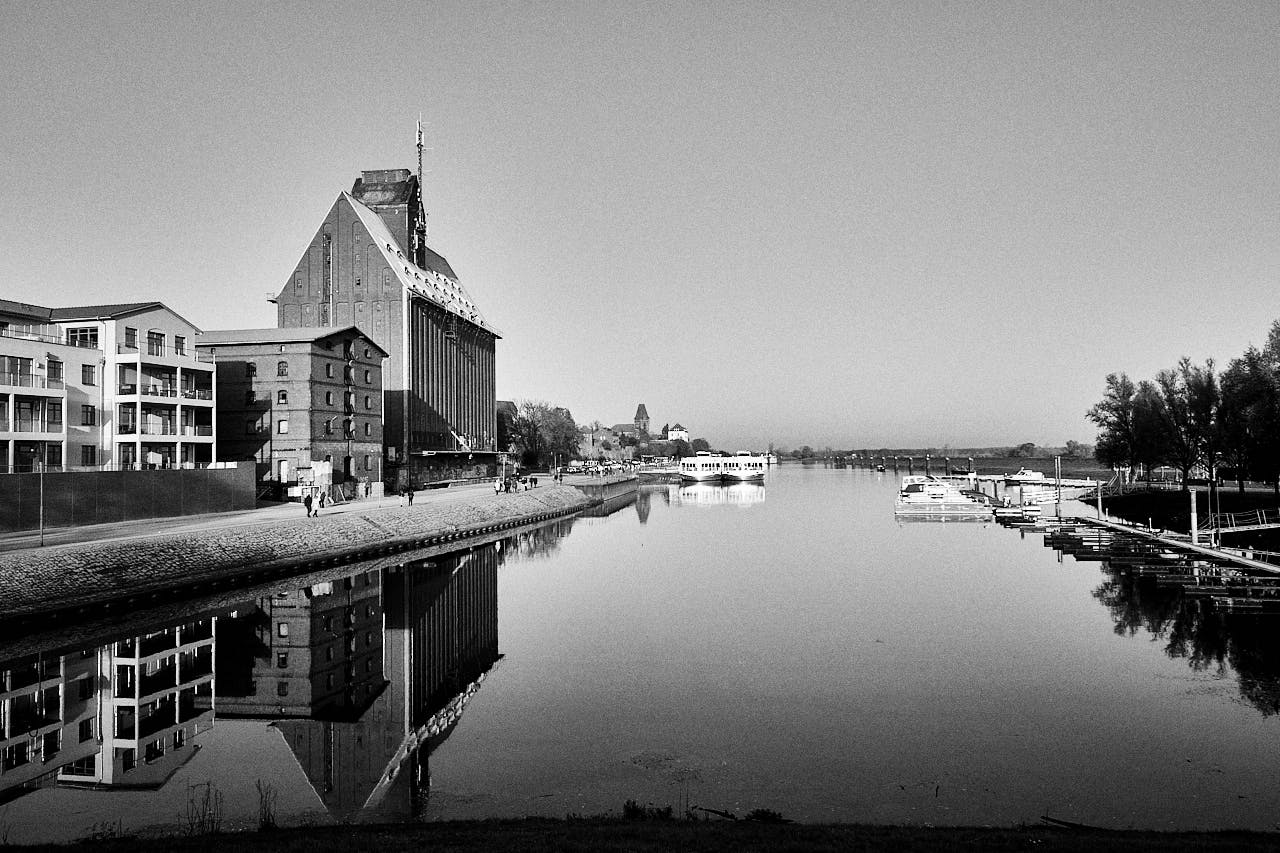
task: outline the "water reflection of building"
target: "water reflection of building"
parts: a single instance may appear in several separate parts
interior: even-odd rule
[[[765,500],[765,486],[758,483],[739,483],[727,485],[704,483],[695,483],[686,485],[669,487],[670,503],[678,505],[709,506],[714,505],[733,505],[746,506],[761,503]]]
[[[385,582],[387,667],[391,674],[394,713],[399,724],[400,743],[389,758],[382,778],[368,799],[371,807],[403,814],[420,814],[430,793],[428,757],[449,737],[482,679],[500,658],[498,645],[497,572],[499,549],[496,542],[465,552],[458,552],[387,571]]]
[[[115,641],[104,646],[59,654],[39,654],[0,665],[0,798],[56,783],[142,787],[158,786],[193,755],[192,739],[213,725],[213,663],[216,617],[208,617]]]
[[[382,611],[380,573],[367,571],[258,599],[240,610],[235,619],[226,619],[220,628],[218,701],[220,714],[229,717],[303,717],[334,720],[358,718],[385,685],[382,662]]]

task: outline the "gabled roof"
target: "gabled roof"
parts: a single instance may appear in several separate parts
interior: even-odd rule
[[[54,309],[33,304],[4,299],[0,299],[0,314],[12,316],[19,316],[49,322],[52,318],[52,314]]]
[[[500,337],[498,331],[487,323],[445,259],[428,248],[426,252],[427,270],[417,267],[389,230],[379,215],[350,194],[345,192],[339,197],[347,201],[402,284],[412,293],[432,301],[446,310]]]
[[[312,342],[354,331],[385,357],[389,354],[367,334],[355,325],[341,327],[308,327],[262,328],[205,331],[197,340],[197,347],[220,346],[243,344],[282,343],[301,343]]]
[[[618,423],[609,428],[617,434],[632,433],[636,432],[636,428],[634,423]]]
[[[671,430],[677,430],[686,431],[688,429],[677,423],[670,427]]]
[[[194,328],[199,329],[161,302],[152,301],[150,302],[120,303],[59,308],[52,309],[51,320],[58,322],[67,322],[112,319],[118,319],[148,310],[161,309],[168,311]]]

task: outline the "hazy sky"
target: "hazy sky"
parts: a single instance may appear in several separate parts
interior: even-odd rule
[[[275,325],[268,295],[277,292],[336,197],[365,169],[415,166],[414,125],[420,110],[427,123],[426,185],[431,239],[499,330],[498,397],[544,399],[570,408],[578,420],[627,421],[644,400],[656,426],[677,420],[725,450],[775,443],[841,447],[1093,441],[1085,416],[1111,370],[1146,378],[1185,355],[1225,361],[1263,338],[1280,308],[1280,3],[430,3],[46,3],[0,0],[0,153],[7,224],[0,232],[0,296],[59,305],[160,299],[204,329]]]

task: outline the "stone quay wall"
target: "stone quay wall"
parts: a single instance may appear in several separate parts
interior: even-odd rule
[[[108,606],[127,607],[167,592],[201,592],[240,579],[289,574],[454,541],[462,547],[466,538],[569,514],[599,501],[570,486],[558,485],[516,493],[468,495],[457,499],[275,522],[253,522],[228,528],[182,532],[0,553],[0,621],[28,619],[38,614],[98,612]]]

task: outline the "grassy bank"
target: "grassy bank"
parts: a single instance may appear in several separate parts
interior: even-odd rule
[[[784,824],[743,821],[624,820],[616,817],[561,820],[539,819],[445,822],[414,825],[350,826],[149,839],[101,838],[66,846],[16,847],[10,849],[110,853],[149,853],[153,851],[213,851],[233,846],[240,853],[323,853],[352,850],[405,851],[425,849],[436,851],[623,851],[690,850],[731,853],[746,851],[847,851],[851,850],[938,851],[994,851],[1034,849],[1038,851],[1256,851],[1280,849],[1280,836],[1269,833],[1226,832],[1214,833],[1172,833],[1063,828],[1043,825],[1010,828],[873,826],[848,824]]]

